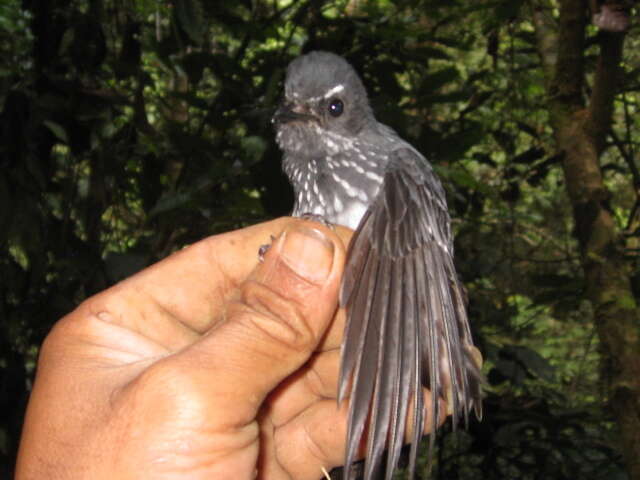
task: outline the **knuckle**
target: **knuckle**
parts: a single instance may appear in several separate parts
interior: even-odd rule
[[[304,378],[307,384],[308,389],[315,395],[321,398],[329,397],[328,391],[329,393],[331,390],[330,386],[326,384],[325,380],[321,372],[318,367],[317,362],[313,362],[311,365]]]
[[[250,323],[262,333],[288,348],[297,351],[305,351],[317,342],[317,336],[309,321],[295,302],[282,296],[260,283],[253,281],[248,281],[241,290],[241,302],[239,306],[241,319]]]

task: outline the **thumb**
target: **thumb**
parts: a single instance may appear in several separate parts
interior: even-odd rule
[[[214,328],[199,342],[190,348],[189,355],[203,354],[204,361],[199,363],[209,376],[216,411],[225,413],[226,420],[237,426],[253,420],[263,400],[281,381],[301,367],[311,355],[329,326],[337,308],[339,284],[341,279],[345,255],[343,244],[334,233],[318,224],[295,219],[275,240],[265,256],[264,262],[259,264],[247,280],[241,284],[235,297],[227,304],[224,321]]]

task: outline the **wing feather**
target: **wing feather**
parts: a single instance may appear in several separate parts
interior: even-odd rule
[[[338,402],[342,402],[347,392],[353,372],[363,347],[365,338],[360,333],[365,331],[369,316],[373,293],[373,289],[368,287],[375,282],[377,266],[377,258],[373,256],[369,257],[370,243],[358,245],[354,243],[353,250],[357,250],[350,258],[352,272],[350,276],[345,273],[340,296],[349,300],[349,320],[346,324],[344,339],[341,351],[341,369],[339,381]],[[367,229],[363,229],[363,233],[367,234]],[[353,283],[349,283],[352,279]]]
[[[350,394],[349,420],[346,455],[347,467],[354,459],[364,433],[368,428],[366,441],[365,480],[379,477],[385,448],[387,452],[384,479],[390,480],[397,465],[407,423],[410,419],[413,431],[408,468],[413,475],[426,412],[422,390],[423,386],[431,390],[431,407],[428,413],[431,425],[436,425],[440,416],[440,398],[447,403],[454,425],[463,417],[466,424],[471,407],[481,416],[481,392],[482,376],[473,357],[473,348],[462,289],[455,272],[450,224],[442,186],[426,161],[414,149],[404,148],[391,153],[389,165],[379,192],[362,219],[351,242],[340,297],[341,305],[346,307],[348,316],[341,356],[341,371],[339,383],[339,402]],[[434,435],[430,435],[430,450],[434,444]],[[348,467],[346,479],[352,478]]]
[[[394,327],[388,322],[380,322],[376,339],[378,343],[373,402],[371,409],[372,413],[369,424],[367,447],[367,457],[372,460],[365,465],[365,478],[369,478],[379,468],[385,445],[380,442],[373,441],[377,438],[386,438],[390,422],[394,380],[391,376],[391,372],[397,359],[395,355],[397,341],[390,330]],[[390,313],[388,300],[390,293],[391,282],[383,280],[391,278],[392,268],[392,260],[388,258],[382,258],[379,281],[376,287],[376,291],[372,318],[386,318]]]
[[[425,333],[421,321],[427,314],[428,305],[423,294],[425,287],[425,277],[420,260],[420,251],[410,253],[411,262],[416,290],[413,295],[413,302],[415,306],[414,316],[411,321],[411,334],[414,338],[407,345],[407,354],[412,364],[412,374],[410,387],[411,397],[409,401],[412,402],[410,412],[413,418],[412,427],[413,433],[409,457],[409,478],[414,477],[418,449],[424,423],[424,399],[422,393],[422,387],[424,379],[423,364],[423,358],[421,354],[422,335]],[[390,318],[386,321],[395,321]],[[403,319],[394,319],[399,322]],[[427,321],[426,326],[430,326]]]
[[[370,272],[358,290],[354,301],[358,301],[360,296],[366,296],[366,302],[358,303],[353,307],[363,314],[362,329],[351,331],[358,345],[353,376],[353,381],[348,420],[346,466],[350,466],[356,455],[369,413],[371,401],[376,381],[377,367],[378,339],[375,335],[379,332],[376,320],[371,321],[371,314],[375,289],[378,282],[378,258],[373,258],[365,267],[365,274],[370,267]],[[345,383],[339,385],[340,392],[346,390]],[[343,354],[345,350],[343,342]]]
[[[406,423],[406,415],[408,406],[410,378],[410,370],[406,363],[401,346],[407,343],[404,337],[407,333],[406,322],[395,322],[390,326],[391,330],[390,337],[394,339],[394,344],[389,354],[391,358],[395,358],[394,368],[390,373],[393,383],[393,389],[391,401],[391,409],[388,446],[389,450],[385,478],[390,478],[398,463],[403,442]],[[413,281],[405,271],[406,262],[403,260],[394,262],[391,283],[390,312],[397,314],[398,318],[402,318],[411,313],[409,309],[405,308],[404,299],[401,294],[402,290],[401,286]]]

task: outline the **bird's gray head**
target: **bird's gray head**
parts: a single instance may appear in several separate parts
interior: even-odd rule
[[[285,99],[272,119],[276,126],[278,143],[285,152],[307,156],[330,155],[345,147],[363,130],[375,122],[363,84],[352,66],[340,56],[328,52],[316,51],[297,58],[288,65],[285,83]]]

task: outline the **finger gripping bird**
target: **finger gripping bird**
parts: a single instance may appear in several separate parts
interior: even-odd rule
[[[294,216],[312,215],[356,230],[349,247],[340,294],[340,305],[347,308],[347,320],[341,354],[338,402],[350,398],[345,463],[348,478],[353,477],[348,467],[354,460],[366,427],[366,455],[364,474],[366,480],[377,478],[391,479],[396,468],[407,427],[413,432],[408,468],[413,473],[426,414],[422,386],[431,391],[430,424],[435,426],[443,414],[451,413],[454,426],[463,418],[466,424],[471,409],[481,416],[481,376],[477,351],[472,343],[463,294],[453,263],[453,243],[444,189],[428,161],[390,128],[376,121],[360,78],[348,62],[335,54],[317,51],[299,57],[289,64],[286,75],[284,101],[274,116],[277,142],[284,153],[283,168],[293,185],[295,198]],[[441,412],[440,399],[447,405],[447,412]],[[387,450],[386,467],[382,460]]]

